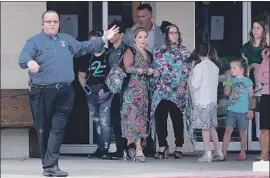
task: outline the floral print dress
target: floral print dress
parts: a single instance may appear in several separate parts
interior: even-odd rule
[[[123,102],[121,110],[121,116],[122,136],[128,140],[131,143],[135,142],[140,139],[143,139],[144,143],[145,143],[147,136],[148,107],[149,103],[149,76],[146,74],[138,74],[137,69],[141,68],[147,71],[151,65],[152,57],[148,52],[147,59],[144,59],[142,55],[138,49],[134,48],[135,50],[135,56],[130,56],[129,60],[133,60],[133,64],[126,72],[130,74],[130,79],[127,87],[123,94]],[[123,59],[126,60],[128,59]]]
[[[190,74],[192,64],[187,62],[190,53],[185,46],[180,46],[180,48],[174,44],[168,51],[167,46],[163,45],[155,50],[154,55],[154,61],[152,65],[155,69],[159,71],[161,75],[159,77],[155,77],[151,79],[151,88],[154,88],[152,97],[151,110],[151,122],[152,136],[154,139],[155,133],[155,121],[154,116],[156,109],[158,105],[163,99],[168,100],[174,103],[183,113],[186,119],[186,123],[188,134],[191,138],[191,142],[194,143],[193,131],[190,125],[190,117],[192,109],[192,103],[191,96],[189,88],[187,83],[182,95],[178,95],[177,91],[182,81],[187,81],[189,77],[189,72]]]

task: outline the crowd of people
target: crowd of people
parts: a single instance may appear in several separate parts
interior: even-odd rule
[[[74,80],[73,59],[79,61],[79,68],[78,78],[87,99],[90,119],[94,122],[98,139],[98,149],[88,157],[92,158],[131,160],[138,163],[144,163],[146,158],[143,150],[149,137],[153,139],[157,136],[159,148],[154,156],[157,159],[167,159],[169,154],[169,146],[166,139],[168,135],[167,126],[168,113],[172,121],[175,139],[174,159],[179,159],[183,157],[184,131],[184,124],[191,142],[195,145],[194,129],[201,129],[204,145],[204,155],[198,158],[199,162],[223,161],[227,159],[227,151],[233,129],[238,128],[241,140],[241,150],[236,159],[241,161],[246,159],[247,136],[246,132],[249,127],[249,120],[253,118],[255,110],[250,106],[251,100],[260,97],[259,107],[261,136],[260,140],[262,151],[261,160],[269,160],[269,132],[270,128],[269,109],[270,100],[269,85],[269,25],[265,19],[261,18],[255,19],[250,34],[250,41],[241,48],[239,56],[230,60],[230,68],[226,74],[226,80],[224,84],[224,94],[229,98],[228,102],[226,124],[222,148],[219,147],[219,139],[216,129],[218,125],[217,114],[217,93],[221,63],[218,56],[218,51],[208,42],[201,44],[191,53],[183,44],[181,33],[178,26],[168,21],[163,21],[160,27],[152,22],[152,7],[148,4],[142,4],[137,9],[138,24],[126,29],[121,21],[113,21],[106,31],[95,29],[88,34],[89,41],[80,42],[66,34],[59,33],[59,15],[54,11],[46,11],[42,16],[42,32],[30,38],[23,47],[19,60],[20,67],[24,69],[29,68],[29,94],[34,123],[39,142],[44,176],[68,176],[67,172],[61,170],[58,165],[59,151],[64,136],[65,126],[73,105],[74,93],[72,82]],[[109,152],[111,135],[113,131],[115,137],[117,150],[113,153]],[[117,72],[125,75],[120,82],[121,91],[115,92],[111,91],[112,87],[119,84]],[[104,47],[104,43],[109,41],[113,46],[109,49]],[[210,148],[211,138],[214,145],[214,153]],[[255,79],[249,78],[250,71]]]

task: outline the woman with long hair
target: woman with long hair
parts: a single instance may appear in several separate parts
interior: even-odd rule
[[[151,118],[155,118],[156,128],[158,140],[159,148],[158,152],[155,154],[155,158],[160,159],[164,159],[168,158],[169,147],[166,139],[168,135],[167,128],[167,119],[169,113],[173,124],[175,139],[175,146],[174,157],[177,159],[182,157],[182,147],[184,143],[184,124],[183,120],[184,114],[190,113],[185,109],[189,109],[191,99],[187,82],[191,68],[191,63],[187,63],[190,53],[186,47],[182,45],[182,41],[181,34],[178,27],[170,22],[162,21],[161,29],[164,35],[165,44],[155,50],[153,56],[154,59],[153,66],[160,74],[158,77],[154,77],[152,83],[154,87],[151,110]],[[155,129],[154,125],[151,129]]]
[[[147,31],[141,26],[135,26],[134,29],[134,43],[133,47],[128,48],[124,53],[123,62],[124,60],[124,68],[126,72],[130,77],[128,85],[123,94],[123,103],[122,105],[121,116],[122,136],[127,139],[127,147],[129,155],[133,160],[135,162],[141,163],[145,161],[145,157],[142,148],[145,144],[148,133],[147,132],[148,111],[149,95],[149,81],[151,75],[155,74],[155,71],[151,67],[152,56],[150,52],[146,50],[147,41],[148,35]],[[136,153],[133,152],[131,146],[135,142],[136,149]]]
[[[253,71],[254,82],[255,86],[254,93],[258,93],[262,88],[262,84],[258,81],[257,76],[260,65],[262,61],[262,58],[260,54],[260,51],[267,46],[267,26],[266,19],[265,19],[261,17],[258,17],[254,19],[252,24],[252,28],[250,32],[250,41],[249,41],[242,46],[241,50],[242,56],[246,61],[249,67],[249,71]]]
[[[252,28],[250,32],[250,40],[242,46],[241,50],[239,51],[242,53],[242,57],[246,60],[246,62],[248,65],[248,75],[252,80],[254,84],[254,95],[259,96],[261,95],[262,85],[263,84],[258,81],[258,72],[262,61],[262,57],[260,54],[261,50],[266,47],[269,42],[269,24],[267,21],[266,15],[259,15],[253,19]],[[259,112],[255,112],[256,134],[257,137],[260,138],[260,128],[259,130],[260,121],[259,123],[260,117]],[[258,159],[261,159],[262,155],[262,152],[260,156]]]

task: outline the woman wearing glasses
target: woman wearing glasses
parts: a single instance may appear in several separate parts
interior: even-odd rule
[[[189,113],[190,99],[189,89],[187,83],[187,82],[191,68],[191,65],[188,60],[190,53],[186,47],[182,45],[182,41],[180,32],[177,26],[169,22],[162,22],[161,29],[164,35],[165,39],[165,44],[158,48],[154,52],[154,59],[153,66],[161,75],[157,77],[154,77],[152,85],[155,87],[152,98],[151,117],[155,117],[156,126],[159,146],[159,151],[155,154],[155,158],[160,159],[164,159],[168,158],[169,149],[166,139],[168,135],[167,128],[167,123],[168,113],[169,113],[173,124],[175,139],[175,146],[174,157],[177,159],[182,157],[182,147],[184,143],[184,133],[183,112],[185,112],[187,117]]]

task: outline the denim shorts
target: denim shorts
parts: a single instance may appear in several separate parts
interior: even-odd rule
[[[248,129],[249,125],[249,121],[247,117],[247,113],[238,113],[228,110],[227,109],[226,123],[226,127],[230,127],[237,128],[243,130],[244,130]]]

